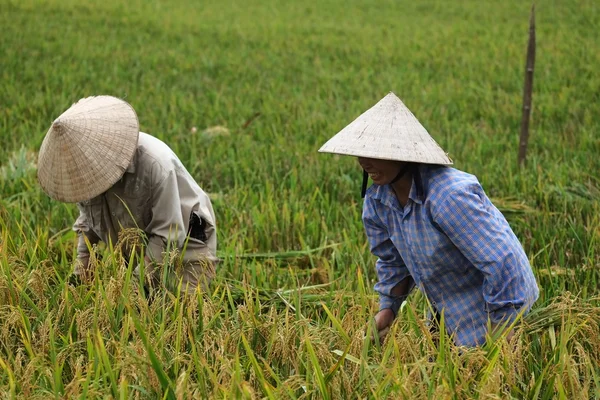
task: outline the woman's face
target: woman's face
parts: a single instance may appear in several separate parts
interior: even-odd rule
[[[385,185],[390,183],[397,175],[400,171],[404,163],[399,161],[384,160],[368,158],[358,157],[358,161],[361,166],[368,174],[374,183],[378,185]]]

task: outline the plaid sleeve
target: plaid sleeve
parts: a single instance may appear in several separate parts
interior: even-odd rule
[[[537,285],[526,255],[521,245],[503,216],[492,204],[479,184],[471,184],[465,187],[450,192],[432,212],[433,219],[454,244],[471,263],[484,274],[483,295],[492,322],[512,321],[522,306],[530,306],[537,298]]]
[[[390,308],[396,316],[402,302],[406,299],[407,295],[401,296],[393,296],[391,293],[392,289],[399,283],[411,276],[405,264],[398,251],[392,242],[386,228],[377,215],[371,199],[367,198],[363,210],[363,222],[370,246],[371,253],[378,257],[376,264],[376,270],[378,281],[375,285],[374,290],[379,293],[380,303],[380,310]]]

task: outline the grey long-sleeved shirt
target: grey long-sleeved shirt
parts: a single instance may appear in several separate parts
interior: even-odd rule
[[[155,260],[162,261],[164,252],[170,242],[170,249],[176,247],[181,251],[185,245],[184,263],[197,261],[200,257],[216,262],[216,251],[217,241],[215,217],[210,199],[192,177],[175,154],[165,143],[150,135],[140,132],[138,146],[130,165],[121,179],[106,192],[90,200],[77,204],[81,214],[72,228],[79,234],[78,258],[90,257],[85,238],[92,244],[102,242],[117,244],[118,232],[127,228],[139,228],[146,233],[148,240],[146,255]],[[189,237],[191,221],[193,221],[192,233]]]

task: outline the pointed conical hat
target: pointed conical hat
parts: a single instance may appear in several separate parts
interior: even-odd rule
[[[452,161],[410,111],[394,93],[390,92],[389,94],[343,129],[323,145],[318,152],[322,152],[370,158],[420,163],[444,165],[451,165]]]
[[[134,110],[127,102],[111,96],[98,96],[81,99],[56,119],[47,133],[40,148],[38,163],[38,180],[43,190],[53,199],[65,202],[79,202],[91,199],[106,191],[121,178],[131,162],[138,143],[139,129],[138,119]]]

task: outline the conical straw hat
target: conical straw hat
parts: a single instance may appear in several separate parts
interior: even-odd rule
[[[389,94],[343,129],[323,145],[318,152],[322,152],[370,158],[429,164],[451,165],[452,161],[410,111],[394,93],[390,92]]]
[[[91,199],[106,191],[120,179],[130,164],[137,146],[139,134],[139,125],[137,116],[134,110],[127,102],[111,96],[98,96],[81,99],[56,119],[47,133],[40,148],[38,164],[38,181],[45,192],[54,199],[65,202],[79,202]]]

